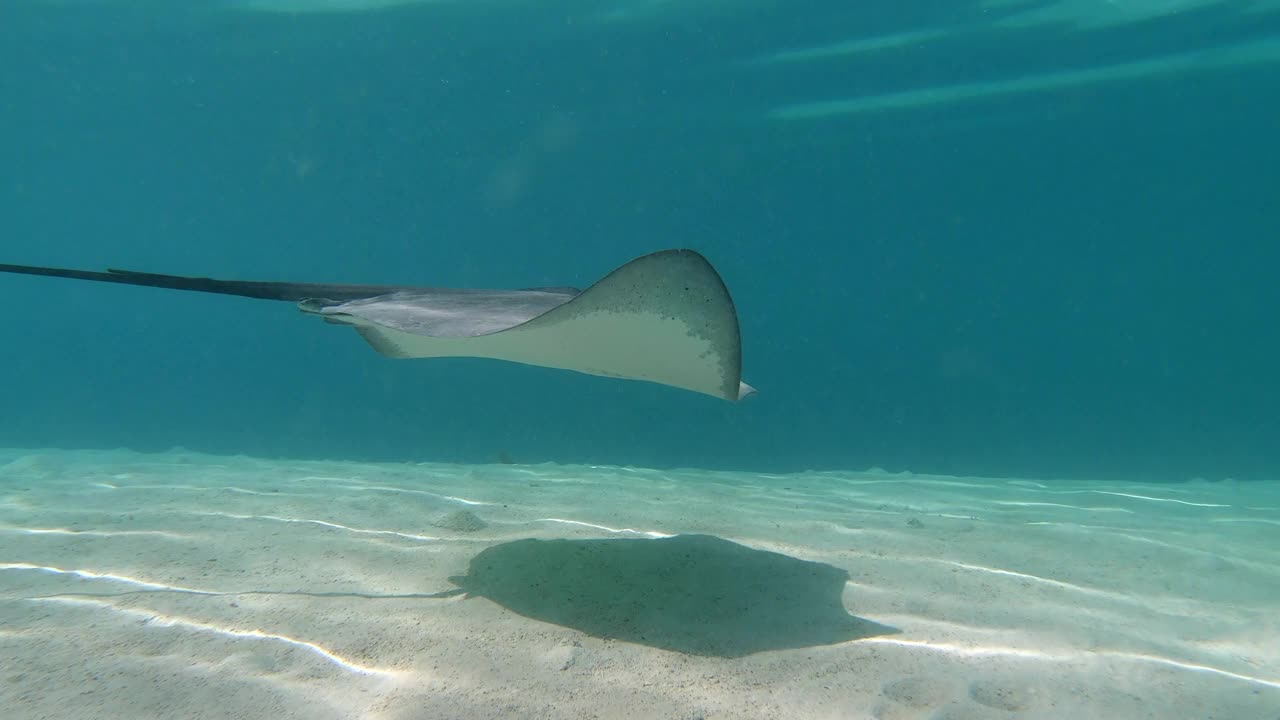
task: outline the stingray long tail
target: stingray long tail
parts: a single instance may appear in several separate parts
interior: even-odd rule
[[[0,264],[0,272],[63,278],[239,296],[257,299],[298,302],[308,299],[320,298],[339,301],[355,300],[375,297],[399,291],[417,289],[401,286],[357,285],[230,280],[223,280],[112,269],[103,272],[34,266]]]

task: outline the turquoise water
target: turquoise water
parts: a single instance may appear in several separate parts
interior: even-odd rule
[[[664,247],[697,247],[714,262],[734,292],[743,324],[746,376],[762,394],[739,408],[664,389],[481,362],[386,363],[359,344],[271,304],[17,278],[4,279],[8,313],[0,440],[10,446],[128,447],[367,459],[564,461],[779,470],[855,467],[1037,476],[1268,477],[1277,471],[1275,280],[1280,28],[1275,3],[1028,1],[931,4],[682,0],[670,2],[168,2],[12,0],[0,8],[0,145],[3,262],[267,279],[494,287],[587,284],[632,257]]]

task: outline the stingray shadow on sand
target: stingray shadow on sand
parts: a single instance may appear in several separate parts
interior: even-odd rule
[[[594,637],[620,640],[693,655],[739,657],[763,651],[827,645],[894,633],[899,630],[848,614],[841,599],[849,576],[842,568],[746,547],[711,535],[684,535],[661,539],[521,540],[489,547],[472,558],[467,576],[449,578],[471,597],[483,597],[525,617],[578,630]]]

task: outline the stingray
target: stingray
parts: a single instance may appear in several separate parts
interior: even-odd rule
[[[301,311],[337,325],[351,326],[377,353],[390,358],[476,357],[575,371],[592,375],[647,381],[736,401],[756,392],[741,380],[740,332],[735,306],[719,274],[701,254],[684,248],[646,254],[623,265],[583,291],[569,287],[542,287],[513,290],[488,290],[421,287],[223,280],[111,269],[106,272],[0,264],[4,272],[223,294],[296,303]]]

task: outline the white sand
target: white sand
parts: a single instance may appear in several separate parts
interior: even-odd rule
[[[765,475],[556,466],[373,465],[330,462],[269,462],[237,456],[0,450],[0,715],[6,720],[95,718],[881,718],[1106,718],[1273,720],[1280,716],[1280,491],[1275,483],[1036,482],[850,472]],[[451,590],[480,550],[523,538],[649,537],[697,532],[849,571],[842,602],[850,613],[902,631],[860,640],[730,657],[689,655],[664,649],[690,607],[652,608],[648,645],[599,636],[515,613],[485,597],[422,597]],[[432,525],[457,510],[469,510],[488,526],[471,531]],[[785,590],[748,577],[759,598],[778,593],[777,617],[786,610]],[[563,566],[521,568],[553,585],[566,572]]]

